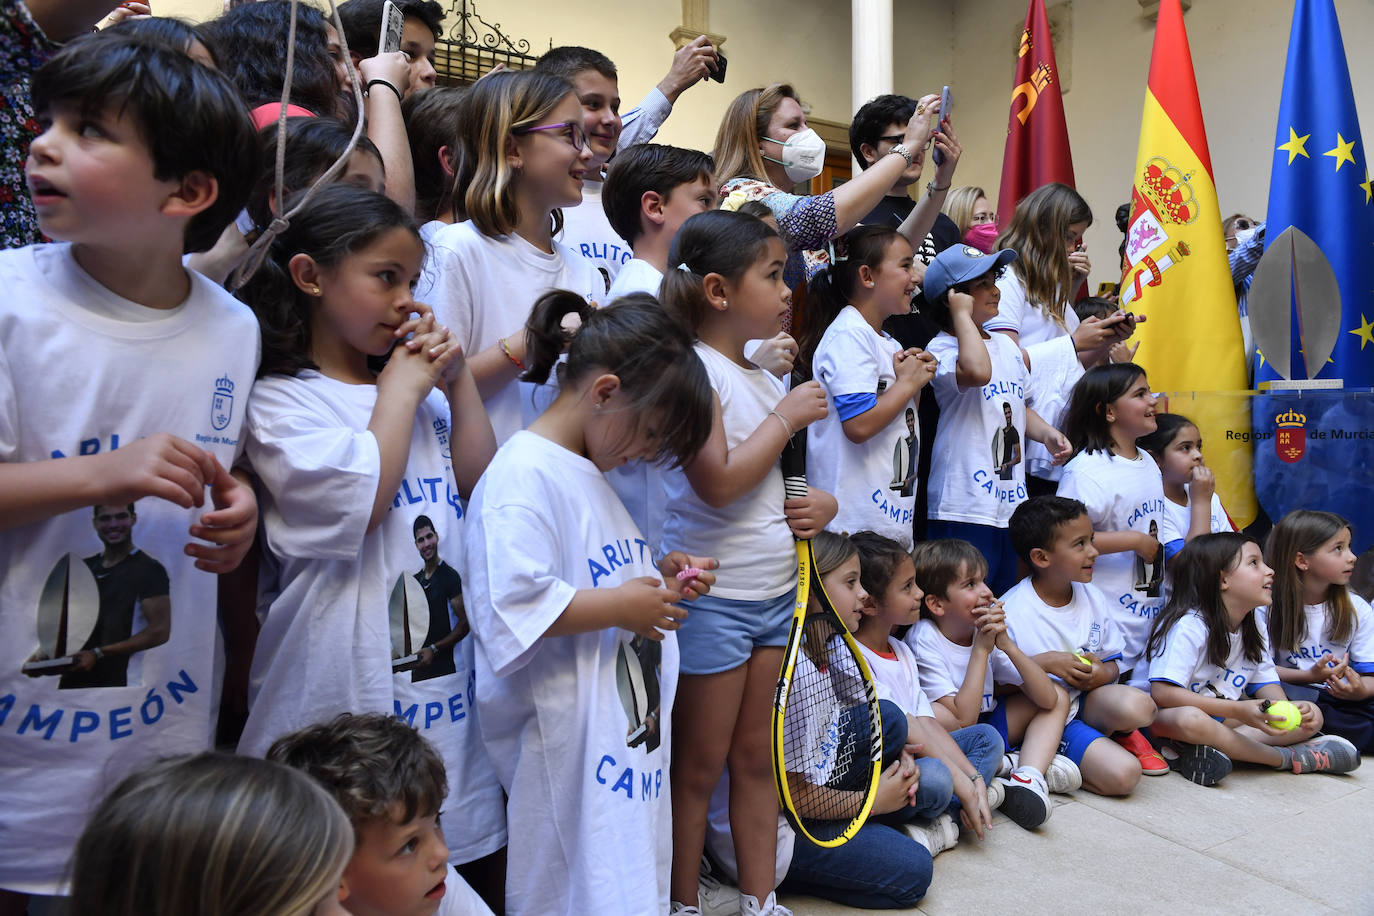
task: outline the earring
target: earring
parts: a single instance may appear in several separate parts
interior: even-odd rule
[[[728,309],[728,301],[724,300],[722,300],[722,310],[724,310]]]
[[[321,288],[317,285],[312,285],[309,290],[309,294],[313,296],[319,296],[321,293]]]

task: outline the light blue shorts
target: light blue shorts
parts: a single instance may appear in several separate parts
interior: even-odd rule
[[[678,633],[681,673],[691,675],[715,674],[731,670],[745,664],[755,648],[786,646],[795,602],[795,589],[772,600],[741,600],[721,598],[706,594],[682,605],[689,613]]]

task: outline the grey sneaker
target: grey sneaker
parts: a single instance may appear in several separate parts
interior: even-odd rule
[[[1050,817],[1053,809],[1043,775],[1030,766],[1018,766],[1006,780],[995,780],[1005,783],[1005,798],[1000,808],[1001,812],[1024,829],[1034,829],[1044,824]]]
[[[1333,735],[1323,735],[1291,746],[1293,772],[1297,774],[1319,772],[1334,774],[1341,774],[1350,772],[1358,768],[1361,762],[1360,754],[1351,742],[1341,737]]]
[[[933,857],[957,844],[959,835],[959,825],[949,813],[943,813],[927,824],[911,822],[904,825],[904,829],[913,840],[926,848]]]
[[[1178,741],[1166,741],[1161,744],[1160,753],[1171,769],[1193,782],[1206,787],[1214,786],[1232,771],[1232,760],[1224,753],[1207,745],[1196,745]]]

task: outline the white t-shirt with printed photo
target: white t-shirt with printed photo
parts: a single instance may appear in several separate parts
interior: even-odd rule
[[[784,516],[785,491],[780,467],[775,463],[760,483],[726,507],[714,508],[699,497],[681,469],[664,470],[667,510],[662,547],[663,551],[682,550],[691,556],[716,556],[720,561],[711,595],[720,598],[757,601],[777,598],[796,587],[797,565],[794,542]],[[720,401],[727,448],[735,448],[754,432],[786,393],[780,380],[763,369],[741,367],[703,342],[695,347],[706,368],[712,387]]]
[[[553,637],[543,636],[581,590],[614,588],[639,577],[660,578],[646,541],[595,464],[534,433],[522,430],[501,447],[473,493],[467,530],[467,606],[477,642],[478,705],[483,736],[509,798],[510,855],[506,883],[508,909],[511,913],[632,915],[667,911],[671,845],[669,768],[671,715],[679,667],[675,634],[656,642],[617,628]]]
[[[1355,611],[1355,624],[1349,640],[1337,641],[1331,638],[1327,628],[1325,604],[1305,605],[1303,611],[1306,623],[1305,637],[1293,652],[1274,652],[1275,664],[1288,668],[1309,669],[1328,652],[1337,661],[1348,655],[1350,667],[1362,675],[1374,675],[1374,614],[1369,603],[1353,592],[1347,592]],[[1267,609],[1256,609],[1256,615],[1262,629],[1267,635]],[[1324,682],[1308,685],[1318,689],[1326,689]]]
[[[997,283],[1001,295],[997,315],[983,325],[986,331],[1007,330],[1017,332],[1020,347],[1029,352],[1035,397],[1032,405],[1038,415],[1053,427],[1060,429],[1071,389],[1084,372],[1071,339],[1080,322],[1073,308],[1065,306],[1062,325],[1044,310],[1029,301],[1025,284],[1009,269]],[[1059,480],[1063,469],[1054,465],[1052,457],[1044,445],[1037,441],[1024,444],[1026,471],[1046,479]]]
[[[556,241],[551,253],[545,253],[518,235],[487,237],[469,221],[439,228],[431,237],[428,263],[416,291],[416,300],[430,304],[439,323],[448,326],[466,354],[474,354],[498,344],[498,340],[523,334],[534,303],[542,294],[554,289],[569,290],[595,303],[605,301],[605,284],[592,263]],[[483,401],[499,444],[533,420],[552,400],[555,387],[553,376],[545,387],[514,380]]]
[[[904,348],[885,332],[876,332],[854,306],[844,306],[825,332],[813,356],[813,375],[827,393],[828,415],[809,426],[807,440],[807,473],[810,484],[835,496],[840,510],[826,529],[839,533],[871,530],[900,542],[907,551],[912,548],[915,483],[905,479],[914,473],[920,446],[914,400],[907,403],[913,414],[909,430],[904,409],[882,430],[863,443],[854,443],[846,436],[835,399],[851,395],[879,395],[896,381],[892,358]]]
[[[1046,652],[1093,653],[1103,662],[1120,661],[1124,639],[1107,596],[1093,583],[1072,583],[1072,593],[1069,603],[1062,607],[1052,607],[1041,599],[1030,578],[1025,578],[1001,597],[1009,634],[1018,647],[1031,658]],[[1065,687],[1071,699],[1081,693],[1058,678],[1053,678]]]
[[[465,638],[454,647],[455,673],[416,681],[412,671],[393,673],[392,659],[420,651],[430,618],[428,602],[415,573],[426,565],[415,545],[413,526],[419,515],[429,519],[438,538],[440,558],[460,572],[464,567],[463,508],[451,470],[450,410],[442,394],[433,390],[422,402],[413,423],[405,473],[385,520],[371,532],[367,530],[381,470],[377,438],[367,429],[377,398],[377,386],[347,384],[311,370],[294,377],[268,376],[255,385],[248,409],[247,454],[259,485],[264,548],[276,558],[278,593],[262,620],[250,676],[250,709],[238,752],[260,756],[281,736],[344,712],[398,714],[438,749],[447,769],[449,792],[442,808],[452,861],[464,863],[496,851],[506,842],[500,783],[480,741],[473,701],[472,639]]]
[[[962,646],[948,639],[931,619],[923,619],[908,631],[905,642],[913,649],[920,673],[920,686],[926,697],[933,703],[945,697],[956,695],[964,684],[973,650],[972,645]],[[989,655],[985,671],[979,714],[992,711],[996,707],[995,684],[1021,685],[1023,678],[1007,655],[1002,650],[994,648]]]
[[[1224,666],[1216,666],[1209,661],[1207,649],[1208,633],[1207,623],[1194,611],[1183,616],[1166,634],[1158,655],[1149,661],[1149,680],[1171,683],[1197,694],[1232,700],[1243,699],[1265,685],[1280,683],[1265,638],[1261,658],[1258,662],[1245,659],[1242,635],[1238,631],[1228,633],[1229,652]]]
[[[1057,495],[1080,500],[1085,505],[1094,530],[1100,532],[1129,530],[1154,534],[1160,541],[1167,510],[1160,471],[1150,454],[1140,448],[1137,460],[1122,458],[1104,450],[1078,453],[1066,466]],[[1162,548],[1155,562],[1146,562],[1132,551],[1101,554],[1096,560],[1093,583],[1107,595],[1124,638],[1121,667],[1123,673],[1132,670],[1142,658],[1151,625],[1163,604]]]
[[[959,342],[951,334],[942,331],[930,343],[927,350],[939,361],[932,384],[940,409],[929,480],[929,519],[1006,528],[1014,508],[1026,498],[1024,460],[1002,467],[1013,459],[1018,442],[1024,459],[1026,418],[1025,406],[1030,394],[1029,376],[1018,346],[1003,334],[993,334],[984,342],[991,358],[991,380],[985,385],[961,390],[955,378]],[[1010,430],[1006,415],[1008,406],[1011,412]]]
[[[92,505],[0,531],[0,888],[47,895],[63,892],[72,849],[90,811],[122,778],[162,757],[208,750],[213,745],[223,664],[216,613],[217,578],[184,553],[191,525],[214,507],[207,489],[204,507],[186,509],[154,496],[136,501],[124,542],[133,544],[129,560],[103,568],[104,545]],[[0,462],[15,463],[108,453],[155,434],[171,434],[209,453],[227,470],[241,452],[246,401],[258,366],[259,332],[252,312],[202,275],[188,271],[189,295],[173,309],[152,309],[123,298],[99,284],[76,263],[70,244],[56,243],[0,252],[0,288],[8,290],[0,316]],[[28,662],[62,657],[144,631],[143,600],[165,597],[171,609],[168,640],[127,657],[108,653],[80,686],[52,669],[29,676],[22,669]]]

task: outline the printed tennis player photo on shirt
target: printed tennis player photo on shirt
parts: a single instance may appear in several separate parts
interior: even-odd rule
[[[628,722],[626,744],[632,748],[643,745],[645,752],[654,752],[661,744],[660,680],[662,653],[662,643],[637,635],[621,641],[618,650],[616,664],[617,690]]]
[[[912,496],[918,465],[918,438],[916,430],[916,414],[912,406],[905,409],[905,418],[908,432],[907,436],[899,436],[894,445],[893,460],[893,478],[889,485],[890,490],[898,491],[900,496]]]
[[[456,673],[455,646],[468,635],[469,628],[462,596],[462,581],[457,571],[440,556],[440,540],[432,521],[427,515],[419,515],[414,521],[412,527],[415,546],[423,565],[413,576],[424,590],[428,608],[427,629],[419,650],[419,661],[411,671],[412,683]]]
[[[1146,597],[1159,597],[1161,593],[1163,576],[1162,545],[1156,552],[1155,557],[1149,561],[1135,554],[1135,581],[1133,587],[1135,591],[1145,592]],[[1157,521],[1152,519],[1149,524],[1148,531],[1152,538],[1158,539],[1159,529]]]
[[[998,478],[1002,480],[1013,480],[1015,466],[1022,461],[1022,452],[1019,432],[1015,426],[1012,408],[1009,402],[1003,402],[1002,407],[1005,419],[1005,425],[994,433],[992,444],[992,459]]]
[[[135,505],[93,507],[92,523],[102,551],[83,558],[71,553],[59,558],[46,579],[37,608],[38,649],[21,668],[29,676],[60,675],[59,689],[136,686],[141,683],[137,654],[167,643],[171,633],[171,610],[169,580],[165,567],[134,544],[134,530],[138,520]]]

